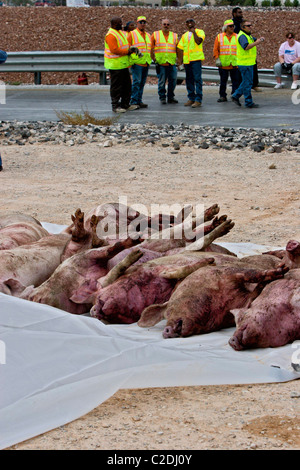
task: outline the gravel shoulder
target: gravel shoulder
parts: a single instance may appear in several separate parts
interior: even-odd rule
[[[276,152],[271,154],[266,151],[256,152],[250,149],[205,149],[186,143],[175,150],[173,145],[167,147],[149,142],[120,144],[107,147],[97,141],[81,145],[52,144],[42,143],[3,146],[1,151],[4,171],[0,173],[3,211],[21,211],[44,221],[69,225],[71,216],[79,206],[85,212],[99,204],[106,202],[118,202],[120,196],[126,197],[128,204],[143,204],[150,209],[150,204],[203,203],[206,208],[218,202],[221,214],[227,214],[235,223],[233,230],[221,240],[231,242],[249,242],[283,247],[289,239],[300,239],[300,227],[299,172],[300,154],[295,150]],[[11,449],[168,449],[300,449],[299,409],[300,405],[299,381],[277,384],[228,385],[122,390],[82,418],[30,440],[16,445]]]

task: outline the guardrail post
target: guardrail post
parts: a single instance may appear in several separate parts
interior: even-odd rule
[[[108,72],[100,72],[99,75],[99,84],[102,85],[107,85],[108,81],[107,83],[106,73]]]
[[[41,72],[34,72],[34,81],[35,85],[40,85],[41,83]]]

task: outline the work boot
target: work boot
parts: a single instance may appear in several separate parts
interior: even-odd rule
[[[238,98],[236,98],[232,96],[232,99],[231,97],[233,104],[234,102],[237,106],[241,106],[241,104]]]
[[[193,108],[201,107],[202,105],[202,103],[197,101],[196,101],[190,106]]]
[[[190,100],[189,100],[183,105],[187,107],[188,106],[192,106],[194,103],[194,101]]]
[[[128,109],[129,111],[136,110],[140,108],[140,106],[136,104],[131,104],[133,105],[130,105]]]
[[[113,112],[118,113],[125,113],[127,110],[125,108],[117,107],[118,108],[114,108],[113,111]]]

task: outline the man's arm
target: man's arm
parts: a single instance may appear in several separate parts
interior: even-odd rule
[[[117,40],[114,35],[110,34],[108,34],[106,38],[106,41],[111,52],[114,54],[122,56],[128,55],[128,51],[129,50],[125,51],[119,48]]]
[[[199,45],[203,42],[203,38],[199,36],[198,35],[196,32],[195,28],[191,28],[190,30],[193,34],[194,35],[194,39],[197,45]]]

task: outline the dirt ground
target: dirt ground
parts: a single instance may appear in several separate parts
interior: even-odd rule
[[[220,205],[220,214],[227,214],[235,223],[233,230],[221,240],[231,242],[248,242],[283,247],[289,239],[300,239],[299,153],[285,151],[279,154],[257,153],[250,151],[207,150],[183,147],[175,154],[171,148],[136,145],[105,148],[93,143],[79,146],[45,145],[6,146],[1,149],[4,171],[0,173],[1,191],[1,211],[20,211],[35,216],[40,220],[69,225],[71,216],[79,206],[85,212],[99,204],[106,202],[118,202],[120,196],[127,197],[128,204],[142,203],[148,207],[154,203],[202,203],[207,207],[215,203]],[[300,381],[293,381],[289,383],[204,386],[122,390],[82,418],[12,447],[11,449],[96,449],[101,450],[134,449],[197,450],[206,449],[300,449]]]

